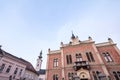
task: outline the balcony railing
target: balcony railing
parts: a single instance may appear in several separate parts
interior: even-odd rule
[[[74,66],[73,67],[75,71],[76,71],[82,68],[85,69],[89,70],[90,69],[90,65],[89,65],[88,61],[76,61],[75,63],[74,61]]]

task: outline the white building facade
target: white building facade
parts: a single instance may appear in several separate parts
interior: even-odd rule
[[[26,60],[17,57],[7,52],[6,52],[0,48],[0,80],[38,80],[38,74],[37,73],[31,64],[32,63],[26,62],[24,61]],[[28,73],[30,76],[29,75],[30,79],[26,79],[25,77],[25,73],[26,75]],[[30,65],[30,68],[27,67]]]
[[[2,56],[0,62],[0,80],[9,80],[7,79],[12,80],[17,80],[22,79],[23,76],[25,71],[26,66],[23,62],[19,60],[19,58],[12,55],[4,51],[0,51],[3,53],[0,53]]]

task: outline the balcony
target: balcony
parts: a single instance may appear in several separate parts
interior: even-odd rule
[[[88,61],[76,61],[75,63],[74,61],[74,66],[73,67],[75,71],[76,71],[82,68],[85,69],[89,70],[90,69],[90,65],[89,65]]]

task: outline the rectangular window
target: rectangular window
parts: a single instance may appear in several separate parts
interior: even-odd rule
[[[3,65],[0,67],[0,71],[1,73],[4,69],[5,67],[5,64],[1,64]]]
[[[95,60],[91,52],[87,53],[89,52],[86,52],[86,56],[87,56],[89,62],[95,62]]]
[[[91,61],[94,62],[95,62],[94,58],[91,52],[89,52],[90,58],[91,56]]]
[[[120,71],[117,71],[118,76],[120,77]]]
[[[17,74],[18,68],[16,68],[14,72],[14,74]]]
[[[73,77],[74,73],[68,73],[68,80],[73,80]]]
[[[94,71],[92,72],[94,80],[99,80],[97,75],[96,71]]]
[[[82,56],[80,53],[78,54],[76,54],[76,61],[83,61]]]
[[[53,75],[53,80],[58,80],[58,75],[56,74]]]
[[[112,59],[112,58],[108,52],[106,54],[110,62],[114,61]]]
[[[58,59],[56,59],[58,58],[54,59],[53,64],[54,67],[58,67]]]
[[[118,74],[116,73],[118,72],[113,71],[113,73],[115,80],[120,80],[120,78]]]
[[[66,58],[67,64],[72,64],[72,56],[70,55],[66,55]]]
[[[86,52],[86,55],[89,62],[91,62],[88,52]]]
[[[72,64],[72,58],[70,54],[69,57],[70,64]]]
[[[107,62],[109,61],[107,57],[106,53],[103,53],[104,57]]]
[[[19,75],[21,75],[23,70],[22,68],[19,73]]]
[[[109,53],[107,52],[102,54],[104,55],[104,59],[108,62],[113,62],[113,60]]]
[[[9,65],[6,71],[6,73],[9,73],[11,68],[11,66]]]
[[[69,59],[67,54],[66,57],[67,64],[69,64]]]

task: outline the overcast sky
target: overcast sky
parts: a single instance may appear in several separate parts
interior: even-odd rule
[[[120,0],[0,0],[0,44],[2,45],[2,49],[18,57],[25,58],[23,59],[27,60],[32,63],[35,68],[36,62],[36,60],[41,50],[43,51],[43,63],[42,68],[46,69],[46,64],[48,48],[52,50],[54,50],[59,49],[61,40],[63,43],[67,43],[70,41],[71,33],[72,30],[74,34],[78,36],[81,41],[84,40],[88,39],[88,36],[91,36],[96,43],[104,42],[108,41],[108,37],[112,38],[115,43],[117,43],[117,45],[120,49]]]

